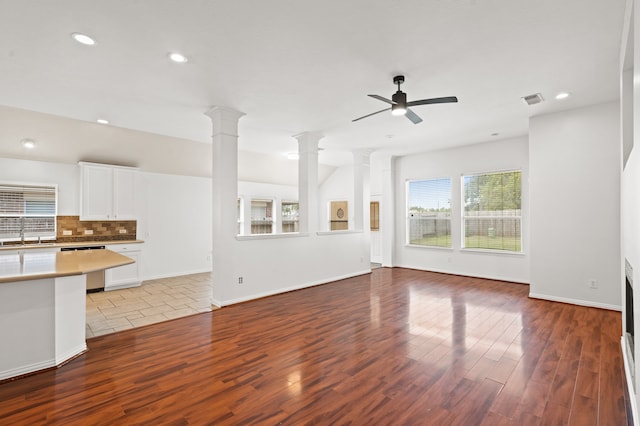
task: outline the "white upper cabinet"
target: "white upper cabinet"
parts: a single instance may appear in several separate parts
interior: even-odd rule
[[[137,169],[113,168],[113,205],[114,219],[119,220],[132,220],[136,219],[135,201],[137,193],[136,188],[136,179],[138,174]]]
[[[128,167],[112,166],[80,162],[81,177],[80,184],[80,220],[136,220],[135,206],[137,169]]]

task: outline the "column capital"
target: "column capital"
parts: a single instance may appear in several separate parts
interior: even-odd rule
[[[298,150],[300,153],[305,152],[317,152],[319,141],[325,136],[320,132],[314,131],[316,132],[304,132],[297,134],[293,136],[298,142]]]
[[[358,148],[351,151],[354,156],[370,156],[374,151],[375,153],[375,149],[369,148]]]
[[[311,140],[316,139],[314,140],[318,141],[324,137],[323,133],[319,131],[307,131],[296,134],[292,136],[299,141],[304,140]]]
[[[238,137],[238,120],[245,115],[245,113],[226,107],[218,106],[214,106],[204,113],[212,120],[212,135],[214,136],[222,134]]]
[[[367,165],[369,165],[370,161],[370,156],[374,151],[373,149],[367,148],[361,148],[359,149],[355,149],[350,152],[352,153],[354,160],[354,164],[357,163],[361,163]]]

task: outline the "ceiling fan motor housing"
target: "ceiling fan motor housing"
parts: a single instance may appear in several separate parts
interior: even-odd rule
[[[406,93],[399,90],[394,94],[392,95],[392,99],[393,103],[391,109],[393,115],[403,115],[406,113],[407,107]]]
[[[400,105],[402,105],[406,107],[407,99],[406,93],[403,92],[399,90],[394,94],[392,96],[392,100],[395,104]]]

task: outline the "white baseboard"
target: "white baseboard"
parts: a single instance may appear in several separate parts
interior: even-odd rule
[[[271,290],[224,301],[220,301],[214,300],[213,303],[218,306],[222,307],[265,297],[297,290],[324,284],[340,280],[371,273],[371,268],[340,276],[332,277],[324,279],[293,286],[280,288],[279,289]]]
[[[87,350],[87,345],[86,340],[79,345],[74,348],[69,350],[64,353],[60,354],[56,354],[56,365],[59,365],[66,361],[67,361],[75,356],[77,356],[83,352]]]
[[[104,291],[108,291],[117,290],[141,286],[141,281],[139,282],[129,283],[114,285],[107,287],[105,285]]]
[[[530,283],[517,278],[507,277],[501,277],[489,275],[468,274],[457,271],[444,270],[438,269],[426,268],[418,266],[408,265],[397,265],[389,266],[383,265],[383,266],[418,270],[420,271],[440,273],[451,275],[465,276],[467,277],[484,279],[501,281],[512,282],[520,284],[524,284],[529,285]]]
[[[143,279],[143,281],[154,280],[158,279],[171,278],[181,276],[196,274],[203,273],[212,272],[212,268],[207,268],[203,269],[193,270],[187,271],[173,272],[169,273],[146,276]]]
[[[3,371],[0,371],[0,380],[10,379],[8,378],[16,377],[46,369],[57,366],[54,358],[49,360],[43,361],[36,363],[16,368]]]
[[[637,407],[636,396],[629,367],[629,363],[634,361],[627,358],[627,353],[626,340],[623,335],[621,338],[621,346],[623,357],[623,361],[626,380],[627,387],[629,396],[633,419],[633,425],[640,425],[640,419],[638,419],[638,412]]]
[[[578,299],[560,297],[543,294],[535,293],[530,293],[528,297],[544,300],[559,302],[577,305],[581,306],[592,307],[603,309],[618,311],[622,311],[622,307],[619,305],[613,305],[590,301]]]

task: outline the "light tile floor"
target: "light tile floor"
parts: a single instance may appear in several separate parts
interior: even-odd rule
[[[140,287],[87,294],[86,319],[86,338],[93,337],[203,312],[211,311],[217,307],[211,305],[211,273],[202,273],[190,275],[154,280],[144,281]]]

